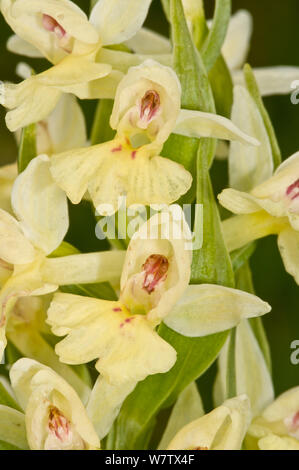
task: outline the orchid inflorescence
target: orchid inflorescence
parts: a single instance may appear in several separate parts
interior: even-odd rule
[[[152,0],[100,0],[92,2],[89,17],[71,0],[0,0],[1,14],[14,33],[6,45],[11,52],[31,58],[45,58],[52,64],[39,74],[22,61],[16,70],[22,80],[19,84],[5,83],[0,87],[0,102],[7,110],[6,123],[19,145],[18,162],[0,167],[0,357],[6,360],[0,380],[0,448],[41,450],[152,449],[186,450],[239,449],[299,449],[299,391],[295,387],[275,399],[267,342],[260,317],[271,311],[270,305],[254,294],[250,278],[249,259],[254,250],[254,240],[275,233],[286,270],[299,285],[299,153],[281,163],[277,141],[261,95],[288,93],[288,85],[299,73],[294,67],[252,69],[245,63],[252,30],[252,17],[243,10],[230,17],[230,2],[216,3],[214,21],[206,21],[202,0],[162,0],[171,28],[171,40],[143,27]],[[132,239],[126,236],[97,242],[98,250],[81,252],[70,243],[69,233],[85,223],[80,217],[75,226],[68,209],[77,205],[84,211],[94,211],[95,219],[120,220],[120,197],[129,216],[124,228],[135,222]],[[221,222],[208,171],[215,155],[229,160],[229,185],[218,197],[220,204],[234,214]],[[205,413],[196,381],[218,358],[218,371],[214,388],[214,410]],[[90,136],[80,100],[99,100]],[[132,214],[142,207],[152,216],[133,219]],[[192,203],[192,219],[187,221],[182,207]],[[167,424],[160,419],[160,411],[169,408]],[[160,442],[152,443],[155,428],[159,430]],[[93,232],[94,226],[84,226],[86,232]]]

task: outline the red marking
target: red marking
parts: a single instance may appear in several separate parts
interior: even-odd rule
[[[112,311],[116,312],[120,312],[123,310],[119,307],[117,307],[112,309],[114,310]]]
[[[119,145],[119,146],[112,149],[112,152],[118,152],[122,150],[122,145]]]
[[[124,322],[123,321],[120,325],[120,328],[124,328],[122,327],[125,326],[125,324],[130,324],[134,319],[134,317],[129,317],[125,319]]]
[[[137,151],[135,150],[136,151],[132,151],[131,156],[132,159],[134,160],[136,157]]]
[[[148,257],[143,266],[143,270],[145,271],[145,278],[143,283],[143,287],[150,295],[154,291],[158,284],[166,280],[169,263],[166,257],[162,255],[157,255],[155,254]]]
[[[50,432],[54,433],[57,438],[62,441],[68,436],[70,429],[69,424],[70,424],[66,417],[61,413],[59,409],[54,406],[51,406],[49,413],[49,418],[48,425]]]
[[[155,91],[154,90],[150,90],[146,92],[141,101],[140,114],[140,118],[149,122],[151,121],[159,109],[160,107],[160,98],[159,94]]]
[[[42,20],[43,26],[47,31],[54,32],[59,39],[63,38],[66,34],[66,32],[62,26],[52,17],[48,15],[44,14],[43,15]]]
[[[296,199],[299,195],[299,177],[295,182],[288,187],[286,193],[288,197],[292,200]]]

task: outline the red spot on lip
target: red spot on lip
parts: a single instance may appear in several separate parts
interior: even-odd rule
[[[124,325],[127,324],[131,323],[134,319],[134,317],[129,317],[125,319],[124,322],[123,321],[120,325],[120,328],[123,328]]]
[[[119,307],[117,307],[112,309],[114,310],[112,311],[116,312],[120,312],[123,310]]]
[[[154,254],[149,256],[143,265],[143,269],[145,273],[145,276],[143,284],[143,288],[150,294],[154,291],[158,284],[162,282],[166,279],[169,266],[168,260],[165,256],[161,255]]]
[[[112,149],[112,152],[118,152],[122,150],[122,145],[119,145],[119,146]]]
[[[133,151],[131,154],[131,158],[134,160],[136,157],[137,151]]]
[[[286,193],[288,197],[292,200],[296,199],[299,195],[299,177],[295,182],[288,187]]]

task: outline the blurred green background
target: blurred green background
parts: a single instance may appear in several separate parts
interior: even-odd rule
[[[252,259],[253,277],[257,294],[270,303],[273,308],[272,312],[264,317],[264,322],[269,339],[272,354],[275,389],[279,393],[291,387],[299,384],[299,365],[292,365],[290,361],[291,350],[290,345],[292,341],[299,338],[299,315],[298,300],[299,288],[290,276],[285,273],[278,251],[275,238],[271,237],[259,242],[256,252]],[[254,20],[254,30],[248,62],[253,66],[294,65],[299,66],[299,30],[298,26],[299,4],[298,0],[233,0],[233,11],[244,8],[252,13]],[[292,105],[289,96],[266,98],[265,103],[273,121],[284,159],[299,149],[299,106]],[[1,16],[0,21],[0,80],[18,81],[15,70],[20,58],[6,51],[6,41],[11,32]],[[4,120],[5,110],[0,106],[0,165],[13,161],[16,157],[17,148],[13,136],[7,131]],[[159,0],[154,0],[147,21],[148,26],[166,35],[168,31],[168,26],[162,11]],[[227,168],[224,162],[214,164],[213,173],[215,184],[215,189],[220,190],[226,183]],[[83,103],[88,122],[91,122],[95,103]],[[45,61],[27,60],[38,71],[48,66]],[[209,0],[206,4],[207,14],[211,16],[213,9],[213,2]],[[76,1],[86,11],[89,7],[89,0]]]

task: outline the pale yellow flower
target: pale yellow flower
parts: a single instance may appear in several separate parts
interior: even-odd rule
[[[260,415],[254,419],[248,431],[245,442],[246,448],[254,450],[258,449],[263,450],[299,450],[299,387],[295,387],[285,392],[274,401],[266,407]]]
[[[298,284],[299,282],[299,201],[299,178],[299,153],[297,152],[279,166],[274,175],[247,193],[231,189],[225,189],[219,196],[220,204],[238,215],[223,222],[224,234],[229,250],[234,250],[255,239],[271,234],[278,234],[278,245],[287,272],[293,276]]]
[[[101,375],[97,381],[91,395],[88,410],[100,437],[106,436],[122,402],[134,388],[137,382],[144,379],[147,375],[166,372],[174,365],[176,358],[176,351],[157,334],[155,328],[162,320],[171,328],[183,335],[192,336],[203,336],[228,329],[239,323],[242,318],[263,315],[269,311],[269,305],[254,296],[241,291],[214,285],[188,285],[190,276],[191,258],[186,240],[190,240],[190,234],[185,222],[174,217],[174,212],[170,210],[155,214],[134,236],[128,248],[121,280],[121,293],[118,303],[66,294],[55,294],[48,313],[48,322],[52,327],[53,333],[59,336],[67,336],[55,347],[61,361],[70,364],[82,364],[98,358],[96,366]]]
[[[100,442],[93,426],[79,397],[70,385],[61,377],[48,367],[30,359],[20,359],[11,367],[10,374],[11,383],[17,399],[25,413],[26,437],[31,450],[88,450],[100,448]],[[0,411],[1,419],[5,411],[4,418],[10,418],[6,408]]]
[[[134,36],[141,27],[146,17],[151,0],[124,0],[120,3],[116,0],[99,0],[92,10],[89,20],[79,7],[69,0],[3,0],[1,4],[1,11],[5,19],[17,35],[11,38],[8,45],[10,50],[35,57],[39,56],[37,50],[55,65],[47,71],[31,77],[18,85],[6,84],[1,91],[0,102],[10,110],[6,117],[7,126],[12,132],[32,122],[42,121],[54,108],[63,92],[73,93],[81,99],[92,98],[113,98],[116,86],[123,74],[113,69],[109,61],[110,54],[101,56],[102,47],[123,42]],[[121,69],[121,63],[129,61],[131,54],[125,54],[125,58],[113,50],[114,65],[118,61]],[[108,56],[108,63],[104,62]]]
[[[213,137],[240,141],[257,146],[258,142],[242,132],[227,119],[213,114],[196,111],[180,110],[181,88],[176,74],[169,68],[150,60],[140,66],[131,68],[118,87],[110,122],[112,128],[117,130],[116,136],[112,141],[86,148],[74,150],[53,156],[51,160],[51,171],[56,182],[66,193],[72,202],[78,204],[88,189],[92,200],[100,215],[111,214],[117,210],[120,196],[126,196],[127,205],[138,204],[169,204],[175,201],[191,187],[192,177],[182,166],[171,160],[159,156],[164,143],[172,132],[191,137]]]

